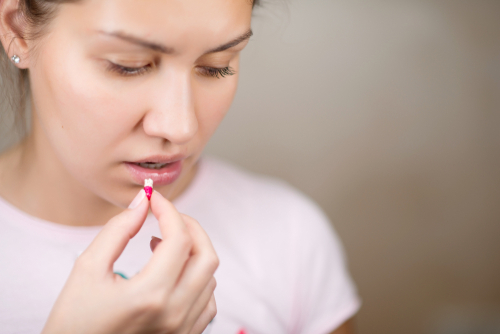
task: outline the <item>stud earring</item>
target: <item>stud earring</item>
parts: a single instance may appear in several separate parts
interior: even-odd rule
[[[13,55],[11,58],[12,62],[16,64],[19,64],[20,60],[20,57],[17,55]]]

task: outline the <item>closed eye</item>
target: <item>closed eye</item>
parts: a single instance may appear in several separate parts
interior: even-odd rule
[[[138,76],[144,74],[145,74],[151,70],[154,67],[150,64],[140,67],[129,67],[116,64],[112,62],[108,62],[107,70],[111,72],[117,73],[123,76]]]
[[[236,74],[236,72],[233,68],[228,66],[228,67],[221,68],[207,67],[199,67],[201,74],[210,77],[219,78],[217,79],[223,78],[227,76],[231,76],[235,74]]]
[[[141,67],[129,67],[121,65],[108,61],[107,70],[118,74],[122,76],[137,76],[142,75],[147,73],[153,69],[153,65],[149,64]],[[200,73],[204,76],[220,79],[229,76],[236,74],[236,72],[233,68],[229,66],[221,68],[210,67],[206,66],[201,66],[203,67],[198,67]]]

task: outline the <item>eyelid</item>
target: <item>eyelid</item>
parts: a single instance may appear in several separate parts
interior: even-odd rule
[[[155,61],[141,59],[143,60],[135,60],[117,59],[109,58],[111,59],[106,59],[108,63],[109,62],[116,65],[126,67],[136,67],[136,68],[145,66],[149,64],[155,63]]]
[[[106,69],[109,72],[113,72],[118,74],[123,77],[133,77],[142,75],[146,74],[156,67],[156,63],[149,63],[143,66],[127,66],[121,65],[109,60],[106,60],[107,64]],[[224,67],[202,66],[197,67],[198,71],[204,76],[219,79],[236,74],[236,72],[233,68],[228,65]]]
[[[155,67],[155,64],[149,63],[143,66],[136,67],[134,66],[126,66],[115,63],[109,60],[107,60],[107,64],[106,69],[107,71],[117,73],[122,76],[126,77],[137,76],[148,73],[150,71]]]
[[[237,50],[230,49],[216,53],[206,54],[198,58],[197,62],[200,66],[203,64],[219,64],[223,66],[231,62],[240,55],[242,50]]]

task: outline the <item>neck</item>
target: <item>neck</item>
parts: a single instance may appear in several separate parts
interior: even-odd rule
[[[0,196],[23,211],[33,216],[49,221],[65,225],[84,226],[103,225],[112,217],[123,210],[99,197],[84,187],[57,165],[59,160],[48,152],[41,150],[40,142],[34,140],[36,133],[31,133],[28,137],[0,157]]]

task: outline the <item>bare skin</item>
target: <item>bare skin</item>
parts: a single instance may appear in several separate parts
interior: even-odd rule
[[[13,34],[9,19],[17,6],[17,0],[4,0],[1,5],[3,13],[1,37],[5,49],[21,58],[18,67],[29,69],[32,92],[33,130],[22,143],[0,158],[0,195],[27,213],[57,223],[69,225],[102,225],[128,205],[142,185],[132,181],[123,163],[154,155],[182,158],[182,174],[174,183],[155,188],[170,200],[179,195],[192,179],[194,166],[204,147],[231,105],[237,87],[239,62],[239,54],[248,42],[248,37],[227,50],[206,53],[243,36],[249,36],[252,8],[247,0],[235,1],[149,1],[147,7],[140,1],[88,0],[78,4],[63,4],[42,38],[35,40],[12,39]],[[236,74],[217,78],[207,75],[207,69],[224,68],[230,66]],[[173,51],[168,53],[136,43],[137,39],[161,45]],[[115,65],[136,69],[127,74],[117,73]]]
[[[209,239],[196,221],[177,212],[171,202],[185,190],[196,173],[196,164],[204,147],[229,109],[237,88],[240,53],[247,44],[250,34],[252,7],[248,0],[149,0],[146,7],[143,0],[88,0],[75,4],[62,4],[39,39],[14,38],[19,30],[30,31],[17,10],[19,0],[2,0],[0,4],[0,39],[9,57],[15,54],[21,58],[18,68],[28,69],[31,88],[32,130],[23,141],[0,156],[0,196],[26,213],[51,222],[74,226],[104,225],[103,230],[79,259],[52,311],[44,333],[201,333],[216,312],[213,294],[215,283],[213,276],[219,262]],[[174,182],[157,188],[151,200],[151,211],[159,220],[164,240],[153,245],[154,254],[144,271],[129,281],[124,281],[112,273],[112,264],[141,226],[149,207],[144,199],[133,209],[124,210],[140,191],[142,184],[133,180],[125,165],[153,155],[179,157],[182,161],[182,172]],[[348,322],[333,333],[351,333]],[[133,303],[139,293],[143,303]],[[88,303],[80,303],[83,292]]]
[[[218,259],[209,238],[197,222],[192,218],[179,214],[174,206],[159,193],[155,191],[151,199],[151,210],[158,220],[164,240],[156,246],[152,258],[140,272],[128,281],[113,273],[113,264],[120,255],[130,239],[138,232],[147,215],[149,204],[142,189],[131,208],[112,218],[85,251],[78,259],[66,283],[53,308],[42,333],[91,333],[95,334],[130,333],[159,333],[200,334],[216,314],[216,305],[213,293],[216,285],[213,275],[218,265]]]

